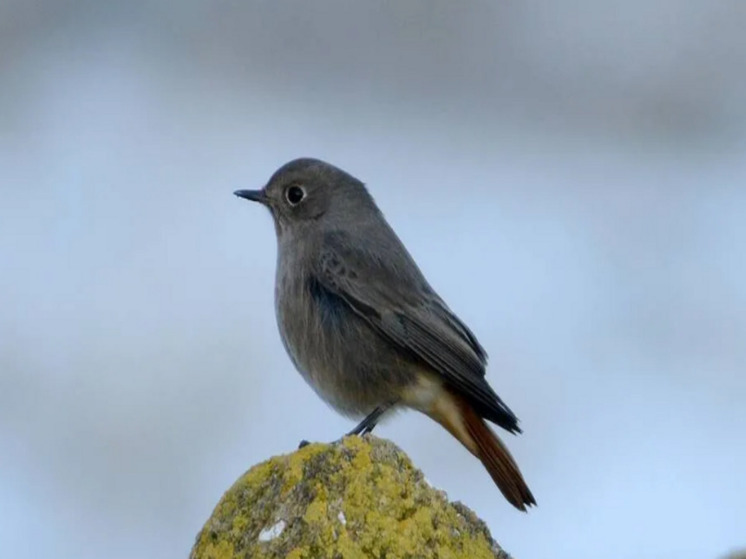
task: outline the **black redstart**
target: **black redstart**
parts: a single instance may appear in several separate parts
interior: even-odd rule
[[[417,409],[442,425],[482,462],[506,499],[519,510],[537,504],[508,450],[484,420],[488,420],[512,433],[519,433],[518,420],[485,380],[486,353],[468,327],[454,314],[430,286],[404,246],[384,218],[362,182],[338,168],[318,160],[305,158],[292,161],[277,170],[262,190],[237,190],[234,195],[266,205],[273,217],[278,241],[275,299],[277,320],[283,343],[296,368],[317,393],[341,414],[364,418],[350,434],[369,433],[384,413],[399,406]]]

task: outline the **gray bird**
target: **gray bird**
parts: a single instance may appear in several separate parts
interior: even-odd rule
[[[481,461],[506,499],[521,511],[536,503],[511,454],[484,420],[492,422],[512,433],[521,433],[516,417],[485,380],[486,353],[474,335],[433,290],[377,206],[362,182],[340,169],[317,159],[304,158],[291,161],[276,171],[262,190],[237,190],[234,195],[266,205],[273,217],[278,243],[275,297],[276,316],[282,340],[294,365],[318,395],[343,415],[364,418],[349,434],[370,433],[383,414],[397,407],[408,407],[424,413],[442,425]]]

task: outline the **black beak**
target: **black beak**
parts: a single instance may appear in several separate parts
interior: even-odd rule
[[[252,201],[258,202],[263,204],[267,204],[267,197],[264,190],[238,190],[234,192],[234,195]]]

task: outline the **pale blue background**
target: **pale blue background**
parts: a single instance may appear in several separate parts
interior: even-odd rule
[[[477,334],[491,356],[488,378],[522,419],[525,436],[507,439],[541,505],[526,516],[506,504],[481,466],[434,424],[415,414],[403,414],[377,431],[403,447],[433,483],[483,516],[502,545],[518,558],[715,558],[746,544],[746,6],[743,2],[528,2],[210,2],[137,1],[121,3],[3,0],[0,5],[0,543],[6,557],[183,558],[222,492],[250,465],[295,448],[300,439],[332,440],[352,426],[322,404],[294,371],[281,346],[273,316],[274,232],[267,212],[231,196],[234,189],[260,187],[279,164],[303,154],[328,159],[363,179],[435,287]]]

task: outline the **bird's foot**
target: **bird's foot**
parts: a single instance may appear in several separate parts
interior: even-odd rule
[[[372,432],[383,414],[391,408],[394,404],[393,402],[378,406],[371,412],[357,425],[350,431],[337,440],[332,442],[331,444],[335,444],[339,443],[347,436],[363,436]],[[297,449],[301,449],[311,443],[306,440],[301,440]]]
[[[371,411],[364,419],[349,432],[345,435],[348,436],[355,435],[362,436],[366,434],[371,433],[384,413],[392,407],[393,403],[387,403],[378,406]]]

